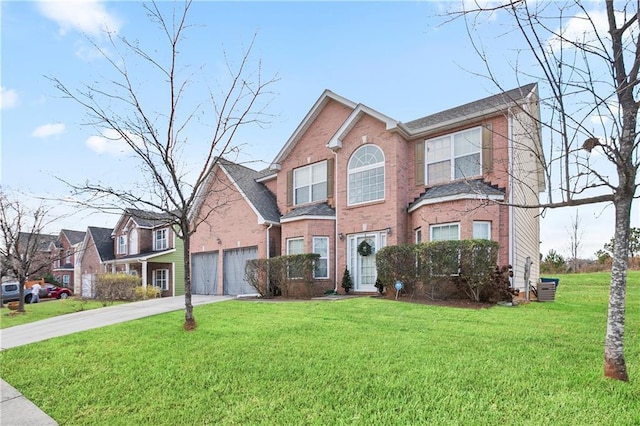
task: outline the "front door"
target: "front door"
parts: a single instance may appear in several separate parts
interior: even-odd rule
[[[376,292],[375,282],[377,277],[375,258],[375,254],[378,250],[386,245],[386,233],[380,232],[360,234],[349,236],[348,240],[349,264],[349,270],[352,277],[354,287],[354,291],[367,292]],[[363,255],[359,253],[358,248],[365,240],[371,247],[371,254],[367,255]]]

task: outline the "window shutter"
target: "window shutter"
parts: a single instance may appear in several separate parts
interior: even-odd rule
[[[415,176],[416,186],[425,185],[425,141],[418,141],[415,146]]]
[[[334,169],[335,161],[332,157],[327,160],[327,198],[329,199],[333,198],[334,194]]]
[[[287,206],[291,206],[293,203],[293,170],[291,170],[287,172],[287,185],[286,204]]]
[[[485,174],[491,173],[493,170],[493,135],[492,126],[489,122],[483,126],[482,133],[482,173]]]

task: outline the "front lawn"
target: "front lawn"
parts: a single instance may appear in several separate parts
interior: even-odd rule
[[[562,275],[555,302],[536,302],[520,306],[483,309],[448,308],[365,297],[329,302],[323,301],[286,303],[231,301],[196,307],[197,331],[182,332],[183,312],[173,312],[0,352],[0,375],[61,424],[158,425],[197,424],[482,424],[625,425],[640,424],[640,272],[629,272],[625,352],[632,383],[623,383],[603,378],[603,348],[608,290],[608,274]]]
[[[0,311],[0,329],[33,322],[65,314],[104,307],[101,302],[91,300],[91,301],[73,298],[52,300],[43,300],[39,303],[31,304],[25,304],[25,313],[20,313],[9,310],[5,304]]]

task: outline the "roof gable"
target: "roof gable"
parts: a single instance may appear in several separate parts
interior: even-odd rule
[[[345,98],[340,96],[329,90],[325,90],[301,122],[282,148],[273,161],[270,167],[271,170],[279,170],[280,164],[283,160],[288,155],[300,138],[308,129],[313,122],[330,101],[334,101],[340,103],[348,108],[355,109],[357,104]]]
[[[87,227],[87,233],[86,244],[83,253],[92,247],[88,246],[91,244],[96,251],[101,262],[112,260],[115,258],[112,236],[113,229],[109,228],[91,227]]]

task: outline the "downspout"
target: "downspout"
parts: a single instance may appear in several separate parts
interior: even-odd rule
[[[333,153],[335,157],[334,168],[334,201],[336,214],[335,219],[334,246],[334,272],[335,280],[334,293],[338,293],[338,233],[339,235],[338,226],[338,220],[339,216],[338,207],[338,159],[337,152],[333,149]]]
[[[273,223],[270,223],[266,230],[266,260],[270,259],[270,231],[273,226]],[[267,272],[266,285],[267,295],[269,295],[270,289],[270,278],[269,280],[270,272],[270,266],[268,261],[267,264]]]
[[[514,212],[513,201],[514,203],[514,178],[513,176],[514,170],[513,130],[513,117],[510,108],[508,111],[508,163],[509,195],[508,204],[509,238],[508,242],[509,246],[509,264],[512,265],[514,273],[512,279],[511,287],[515,288],[516,286],[518,270],[516,266],[515,239]]]

